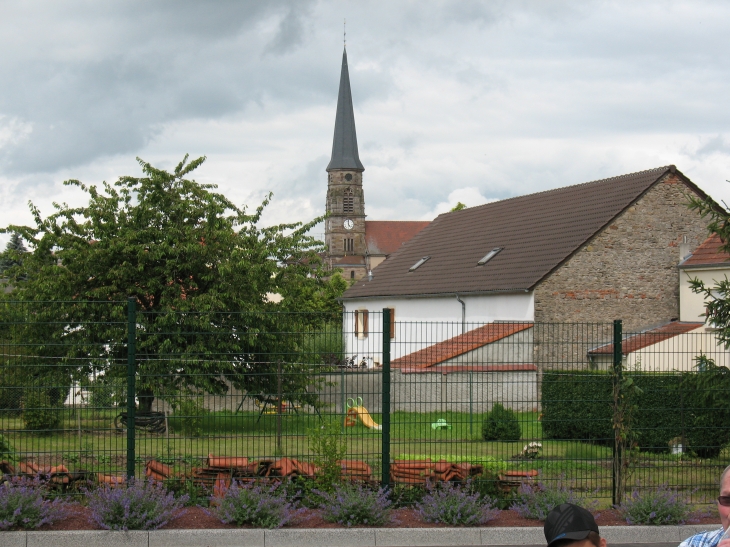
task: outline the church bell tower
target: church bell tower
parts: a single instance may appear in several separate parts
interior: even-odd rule
[[[326,210],[328,217],[325,222],[325,241],[328,251],[327,259],[330,267],[342,267],[346,278],[360,279],[366,272],[365,207],[362,180],[363,166],[359,159],[346,50],[343,55],[331,159],[326,169],[328,176],[328,188],[326,202]]]

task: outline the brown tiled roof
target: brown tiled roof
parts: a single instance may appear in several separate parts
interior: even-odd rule
[[[692,322],[684,322],[674,321],[653,329],[644,332],[629,336],[622,341],[622,353],[626,355],[657,343],[691,331],[704,326],[704,323]],[[589,351],[588,355],[598,355],[613,354],[613,344],[608,344]]]
[[[399,368],[400,372],[404,374],[421,373],[432,373],[445,374],[469,372],[532,372],[537,370],[537,366],[533,364],[515,363],[507,364],[501,363],[499,364],[477,365],[461,365],[445,366],[434,368],[425,368],[421,367],[409,368]]]
[[[430,221],[365,221],[366,241],[367,248],[370,255],[389,255],[400,249],[403,244],[411,239],[420,231],[430,224]]]
[[[344,299],[366,297],[455,293],[479,293],[497,291],[528,291],[547,276],[665,175],[673,173],[702,198],[705,194],[671,165],[645,171],[509,199],[440,215],[377,268],[372,281],[358,281],[343,294]],[[476,263],[491,250],[498,247],[504,249],[482,267]],[[409,268],[424,256],[432,257],[415,271],[409,273]]]
[[[680,268],[702,266],[715,266],[724,265],[730,267],[730,255],[720,249],[723,244],[720,238],[716,233],[708,238],[693,252],[691,256],[680,265]]]
[[[532,323],[490,323],[460,335],[391,361],[391,367],[407,369],[424,368],[433,366],[478,348],[497,341],[524,330],[532,328]]]

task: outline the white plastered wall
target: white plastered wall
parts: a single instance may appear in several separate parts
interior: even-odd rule
[[[391,360],[462,334],[462,306],[454,294],[445,296],[422,298],[395,298],[354,299],[344,301],[343,330],[345,334],[345,345],[347,354],[370,358],[377,363],[382,363],[382,309],[387,308],[395,309],[395,336],[391,341]],[[468,331],[494,321],[534,322],[534,300],[532,292],[520,293],[460,296],[465,305],[465,330]],[[369,310],[368,337],[354,335],[354,311]]]
[[[715,285],[717,280],[722,280],[726,276],[730,279],[730,264],[728,267],[718,268],[696,269],[679,270],[680,312],[680,321],[693,322],[700,322],[704,321],[705,304],[703,295],[693,293],[690,287],[690,280],[695,277],[704,282],[707,287],[711,287]]]

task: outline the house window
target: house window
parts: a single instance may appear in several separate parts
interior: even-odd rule
[[[482,259],[478,261],[478,265],[480,265],[480,266],[485,264],[500,252],[504,248],[494,248],[488,253]]]
[[[430,259],[430,256],[425,256],[418,260],[414,265],[409,268],[409,272],[413,272]]]
[[[362,339],[368,337],[368,318],[369,314],[368,310],[356,310],[354,315],[355,323],[355,333],[358,338]]]
[[[354,252],[354,239],[350,238],[345,238],[344,241],[344,251],[347,252]]]
[[[351,270],[350,273],[350,278],[353,279],[354,279],[354,274],[355,274],[354,270]]]
[[[343,213],[354,213],[354,194],[352,189],[348,187],[344,190],[343,207]]]

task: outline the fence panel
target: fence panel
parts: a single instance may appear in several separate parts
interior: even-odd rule
[[[51,480],[61,488],[91,477],[123,476],[126,465],[126,438],[123,434],[123,426],[116,420],[119,405],[126,405],[126,302],[14,302],[2,301],[0,305],[0,440],[0,460],[4,461],[4,471],[51,474]]]
[[[220,478],[312,474],[311,465],[342,458],[348,476],[398,484],[422,483],[428,477],[462,478],[478,468],[486,471],[479,479],[498,480],[505,490],[526,477],[550,485],[561,484],[594,497],[610,499],[617,472],[614,427],[619,413],[630,436],[620,491],[666,484],[699,497],[713,494],[719,473],[728,463],[730,405],[725,402],[730,380],[727,352],[717,341],[716,334],[700,325],[677,324],[668,329],[622,334],[620,357],[615,368],[613,323],[577,324],[411,322],[394,320],[388,311],[346,313],[342,315],[187,311],[156,313],[137,310],[128,318],[128,302],[4,302],[0,304],[0,459],[4,472],[52,472],[61,489],[82,480],[122,480],[128,475],[148,475],[211,485]],[[618,378],[630,379],[639,390],[630,391]],[[618,409],[615,394],[620,393],[624,406]],[[133,408],[135,428],[128,428]]]

